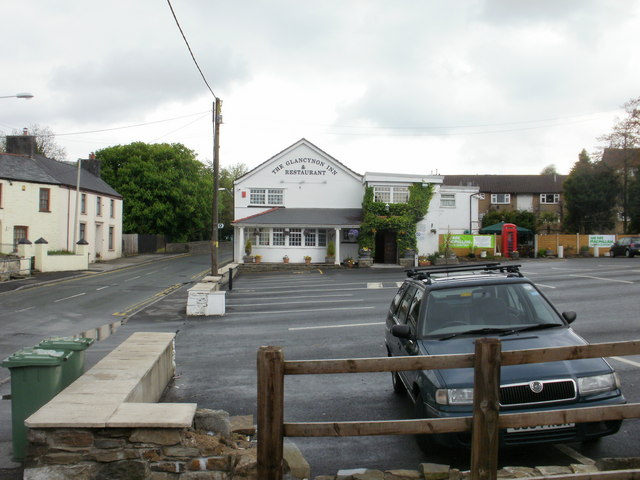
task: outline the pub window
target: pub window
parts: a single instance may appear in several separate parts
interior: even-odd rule
[[[283,246],[285,245],[285,241],[284,228],[273,228],[272,243],[275,246]]]
[[[496,194],[492,194],[491,197],[491,203],[494,204],[510,204],[510,194],[506,193],[500,193]]]
[[[374,186],[374,202],[391,203],[407,203],[409,198],[409,188],[406,186]]]
[[[250,192],[250,204],[252,204],[261,205],[266,203],[266,193],[265,189],[251,189]]]
[[[393,195],[392,199],[393,203],[407,203],[409,199],[409,188],[407,187],[393,187]]]
[[[284,205],[284,189],[280,188],[268,189],[261,188],[257,189],[250,189],[250,205]]]
[[[268,229],[264,228],[256,228],[251,231],[250,238],[253,238],[254,245],[264,246],[268,246],[270,243],[270,233]]]
[[[305,229],[304,233],[305,241],[305,246],[316,246],[317,240],[317,233],[316,229]]]
[[[50,212],[50,189],[46,188],[40,188],[39,193],[39,212]]]
[[[381,186],[374,186],[374,201],[376,202],[391,203],[391,187]]]
[[[289,246],[301,246],[302,244],[302,230],[299,228],[292,228],[290,229],[289,230]]]
[[[454,207],[456,206],[455,199],[455,194],[441,194],[440,199],[440,206],[443,207]]]
[[[325,229],[319,229],[318,232],[318,246],[321,247],[326,247],[327,245],[327,230]]]
[[[284,192],[283,189],[267,189],[267,201],[268,205],[283,205]]]

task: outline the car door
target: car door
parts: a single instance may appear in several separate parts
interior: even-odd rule
[[[387,322],[388,333],[393,325],[402,325],[406,324],[409,310],[414,296],[417,289],[415,285],[407,284],[403,292],[399,292],[391,306]],[[390,356],[403,356],[407,355],[406,348],[407,339],[402,339],[394,336],[387,333],[387,345]],[[394,304],[397,300],[397,308],[393,312]]]
[[[420,311],[424,294],[424,289],[421,288],[417,288],[408,311],[406,324],[407,323],[411,330],[413,340],[407,340],[404,344],[405,355],[420,355],[421,353],[417,341],[418,326]],[[416,382],[416,379],[419,374],[418,369],[401,372],[406,385],[410,387]]]

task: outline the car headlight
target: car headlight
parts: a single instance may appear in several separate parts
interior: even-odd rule
[[[614,390],[618,388],[618,383],[616,375],[613,373],[608,374],[585,377],[578,378],[578,386],[580,394],[591,394]]]
[[[436,403],[443,405],[473,405],[473,388],[463,388],[461,389],[438,389],[436,392]]]

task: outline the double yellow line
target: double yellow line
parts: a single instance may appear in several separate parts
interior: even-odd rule
[[[141,309],[159,300],[163,297],[168,295],[184,285],[180,283],[172,285],[148,298],[131,306],[120,312],[113,313],[112,316],[126,317],[130,316],[134,314]]]

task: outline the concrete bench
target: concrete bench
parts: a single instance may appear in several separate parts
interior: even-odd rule
[[[197,404],[179,404],[157,403],[175,373],[174,348],[174,333],[152,333],[138,332],[133,334],[98,363],[26,420],[25,425],[30,428],[120,428],[124,427],[159,428],[182,428],[192,426]]]

